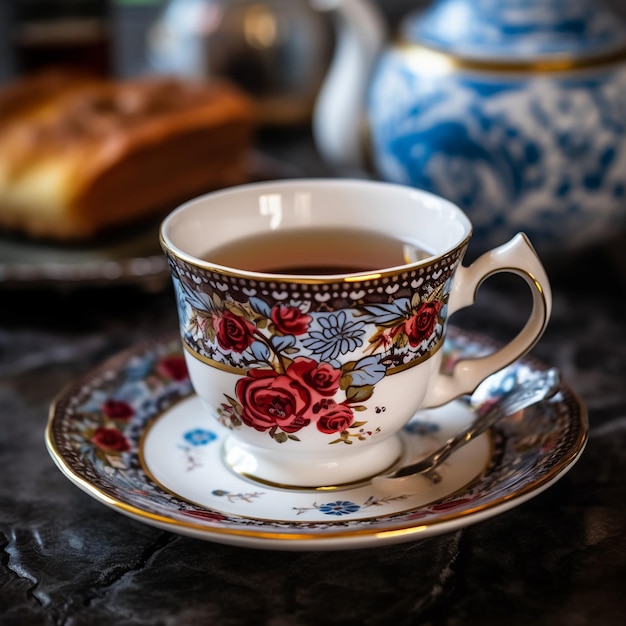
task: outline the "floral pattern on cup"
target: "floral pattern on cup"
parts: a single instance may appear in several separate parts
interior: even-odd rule
[[[439,260],[386,278],[345,283],[282,283],[229,276],[191,265],[173,257],[168,257],[173,273],[181,324],[181,335],[188,350],[210,365],[240,374],[218,411],[219,422],[232,429],[244,426],[267,434],[277,442],[299,441],[298,432],[305,428],[312,428],[329,437],[329,444],[361,442],[380,431],[380,427],[369,429],[361,416],[368,408],[365,403],[373,397],[376,385],[386,376],[421,362],[442,346],[451,279],[462,252],[458,249]]]

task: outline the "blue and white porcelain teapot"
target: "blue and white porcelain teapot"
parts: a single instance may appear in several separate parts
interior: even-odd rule
[[[318,99],[314,119],[314,136],[321,155],[336,166],[370,166],[378,177],[430,190],[455,202],[467,212],[475,226],[475,245],[485,249],[498,245],[520,230],[525,231],[542,254],[561,253],[605,240],[626,229],[626,22],[599,0],[435,0],[425,9],[405,16],[396,39],[388,43],[384,21],[374,5],[366,0],[311,0],[316,6],[333,12],[337,29],[336,54]]]

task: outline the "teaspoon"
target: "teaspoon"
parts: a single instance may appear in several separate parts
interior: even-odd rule
[[[397,493],[399,488],[405,488],[415,482],[415,478],[426,477],[436,483],[442,479],[435,469],[455,451],[484,432],[504,417],[526,408],[552,396],[559,390],[560,378],[557,369],[549,369],[537,373],[525,379],[505,394],[492,406],[482,413],[468,426],[450,438],[439,448],[427,456],[414,463],[409,464],[387,474],[380,475],[372,479],[372,484],[377,489],[388,494]]]

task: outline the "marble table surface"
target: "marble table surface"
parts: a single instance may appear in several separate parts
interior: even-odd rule
[[[556,368],[582,398],[588,410],[590,425],[589,442],[580,460],[561,480],[531,500],[502,514],[454,532],[403,544],[329,552],[292,552],[256,550],[187,538],[137,522],[104,506],[71,484],[57,469],[44,447],[44,433],[50,401],[77,377],[123,349],[177,328],[174,298],[169,284],[148,291],[133,287],[68,290],[16,289],[0,291],[0,623],[9,626],[117,624],[135,626],[200,624],[290,626],[315,624],[456,626],[463,624],[527,626],[623,625],[626,608],[626,322],[622,300],[626,279],[623,244],[572,253],[548,266],[555,294],[551,324],[532,354]],[[494,282],[481,287],[477,306],[460,317],[458,324],[503,340],[522,324],[528,303],[525,288]]]

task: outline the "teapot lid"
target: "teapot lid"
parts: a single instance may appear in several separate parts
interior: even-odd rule
[[[426,10],[408,15],[401,25],[401,35],[403,39],[468,59],[523,61],[551,58],[574,58],[602,56],[626,49],[626,14],[620,16],[601,0],[435,0]]]

